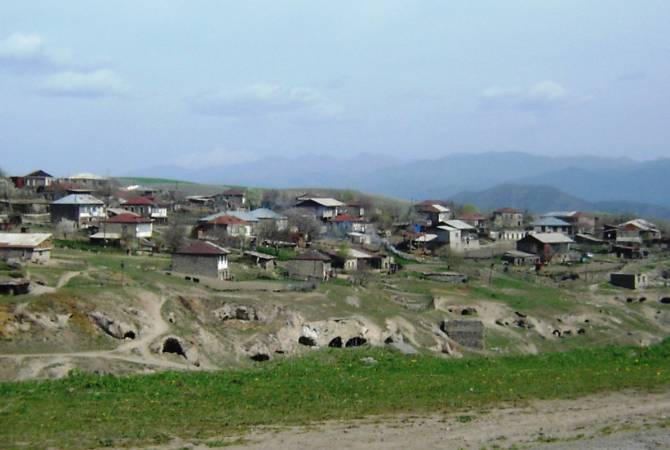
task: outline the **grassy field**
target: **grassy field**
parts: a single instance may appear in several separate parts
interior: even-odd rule
[[[670,339],[650,348],[610,347],[528,356],[448,360],[427,356],[405,356],[383,349],[329,350],[315,352],[303,358],[272,362],[254,369],[190,373],[169,372],[145,376],[120,377],[77,374],[57,381],[10,383],[0,384],[0,448],[78,448],[166,444],[174,436],[205,444],[211,439],[238,434],[256,425],[296,425],[331,419],[353,419],[371,415],[469,410],[496,404],[537,399],[572,398],[598,392],[627,389],[662,390],[670,386]],[[377,363],[362,362],[365,356],[374,358]]]

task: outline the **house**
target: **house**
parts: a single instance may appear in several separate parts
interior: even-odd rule
[[[107,220],[103,225],[103,232],[117,234],[129,244],[134,240],[143,239],[151,239],[153,232],[153,224],[151,219],[130,213],[126,213],[117,215]]]
[[[273,224],[277,231],[285,231],[288,227],[288,217],[266,208],[257,208],[247,213],[246,217],[241,217],[239,218],[260,224]],[[229,213],[234,214],[237,212],[235,211]]]
[[[331,259],[333,268],[341,269],[345,272],[353,272],[361,270],[365,270],[371,268],[371,262],[373,258],[372,254],[357,249],[347,248],[347,250],[335,252],[328,252],[328,255]]]
[[[152,198],[146,197],[137,197],[128,200],[121,205],[125,210],[153,220],[157,223],[167,223],[167,207],[157,204]]]
[[[647,275],[641,274],[619,273],[610,273],[610,283],[615,286],[631,289],[637,289],[646,287],[648,284],[648,280]]]
[[[356,232],[361,233],[365,233],[366,229],[366,222],[363,218],[356,216],[352,216],[348,214],[338,214],[337,216],[333,217],[329,220],[329,223],[333,229],[337,230],[343,233]]]
[[[340,212],[346,205],[338,200],[332,198],[312,197],[299,200],[295,205],[296,208],[302,208],[321,220],[327,220],[338,215]]]
[[[224,280],[229,278],[228,250],[211,242],[205,241],[195,241],[184,246],[172,254],[172,271],[182,273]]]
[[[542,262],[548,262],[555,259],[562,260],[567,260],[571,245],[575,242],[566,235],[562,233],[532,233],[517,242],[517,250],[539,256]]]
[[[222,192],[216,196],[218,202],[224,201],[227,209],[240,209],[245,207],[247,203],[246,194],[245,190],[237,189],[229,189]]]
[[[287,270],[290,277],[300,279],[314,279],[322,281],[327,281],[330,277],[332,272],[331,261],[330,257],[322,253],[315,250],[311,250],[297,256],[292,260],[287,262]]]
[[[53,176],[46,172],[42,170],[37,170],[28,174],[23,177],[25,187],[41,192],[51,185],[55,180]]]
[[[490,224],[489,218],[486,216],[479,213],[463,213],[457,217],[457,219],[470,225],[476,228],[480,234],[484,235],[488,231]]]
[[[621,224],[618,226],[617,241],[618,243],[621,238],[638,238],[643,242],[660,240],[662,238],[662,234],[656,225],[643,219],[637,218]]]
[[[276,268],[276,257],[268,254],[254,251],[245,251],[243,254],[243,260],[265,270],[272,270]]]
[[[28,262],[41,263],[47,262],[50,258],[50,253],[53,246],[53,236],[49,233],[0,233],[0,259],[4,260],[15,259]]]
[[[505,207],[493,211],[492,216],[492,220],[493,224],[497,227],[506,228],[518,228],[523,227],[524,217],[524,213],[518,210],[513,208]]]
[[[428,226],[435,226],[448,220],[452,217],[451,210],[444,202],[438,201],[427,200],[414,205],[414,210],[420,215],[422,219],[426,221]]]
[[[562,233],[568,235],[572,235],[573,228],[570,223],[555,217],[542,217],[539,219],[534,221],[530,224],[534,232],[539,233]]]
[[[222,212],[199,219],[194,231],[195,235],[198,239],[218,239],[229,236],[232,237],[251,237],[253,232],[252,223],[246,220],[241,219],[234,215],[224,212]]]
[[[540,258],[538,255],[516,250],[512,250],[504,253],[501,259],[509,264],[516,266],[523,265],[534,265],[540,263]]]
[[[513,241],[515,242],[525,237],[528,233],[527,231],[519,229],[500,229],[502,230],[489,231],[489,237],[494,240],[499,241]]]
[[[348,214],[359,217],[364,217],[366,212],[365,209],[365,205],[361,202],[353,201],[347,203],[346,208]]]
[[[65,180],[70,182],[76,184],[85,189],[90,189],[94,191],[104,189],[110,186],[111,182],[110,178],[90,173],[80,173],[69,176]]]
[[[596,218],[593,216],[584,212],[578,211],[556,211],[554,212],[550,212],[542,215],[542,217],[554,217],[564,221],[571,225],[573,233],[592,234],[595,232],[595,226]]]
[[[51,220],[53,224],[57,224],[63,220],[73,221],[78,226],[83,226],[85,227],[106,219],[106,210],[104,202],[91,195],[85,194],[71,194],[51,203]]]
[[[355,232],[350,232],[346,234],[348,238],[351,243],[356,244],[362,245],[366,245],[371,243],[371,236],[363,233]]]
[[[467,250],[476,249],[480,247],[478,231],[475,227],[459,220],[448,220],[443,223],[445,224],[435,227],[435,231],[438,237],[438,242],[447,246],[451,251],[458,252],[462,252]]]

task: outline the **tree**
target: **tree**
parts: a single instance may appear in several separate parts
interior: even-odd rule
[[[298,208],[294,208],[285,212],[285,214],[288,218],[289,227],[295,227],[299,233],[307,235],[310,239],[320,234],[321,224],[314,216],[307,214],[302,210]]]
[[[167,229],[163,234],[162,239],[163,244],[167,247],[170,252],[174,252],[178,250],[183,244],[185,240],[185,228],[175,219],[171,221]]]
[[[459,213],[460,215],[467,214],[474,214],[479,212],[478,209],[475,205],[471,204],[466,204],[460,207]]]

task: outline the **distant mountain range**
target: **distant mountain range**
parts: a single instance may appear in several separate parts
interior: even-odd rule
[[[556,211],[570,211],[575,210],[614,213],[630,213],[647,217],[654,217],[662,219],[670,219],[670,207],[668,207],[640,202],[616,201],[604,201],[592,202],[573,196],[553,187],[547,186],[508,184],[503,184],[478,192],[464,191],[450,198],[458,204],[472,204],[483,210],[490,210],[506,206],[537,213]]]
[[[479,192],[478,201],[497,206],[502,204],[492,201],[493,193],[505,184],[508,194],[501,194],[500,200],[509,194],[510,186],[515,184],[516,200],[520,203],[506,203],[512,206],[532,205],[534,209],[592,209],[595,204],[614,212],[631,212],[649,211],[649,216],[666,216],[662,207],[670,208],[670,159],[640,162],[628,158],[604,158],[604,157],[548,157],[517,152],[492,152],[482,154],[454,154],[435,159],[418,159],[407,162],[370,153],[347,158],[314,155],[291,158],[271,157],[254,161],[192,171],[174,166],[155,167],[136,172],[127,175],[175,178],[202,183],[257,186],[267,188],[312,187],[349,188],[413,200],[426,198],[448,199],[474,198],[474,192]],[[583,205],[579,208],[558,208],[560,205]],[[549,187],[557,188],[553,191],[545,189]]]

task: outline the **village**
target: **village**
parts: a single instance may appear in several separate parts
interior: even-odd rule
[[[660,226],[642,218],[578,211],[535,214],[508,207],[488,212],[438,199],[409,202],[337,190],[261,190],[167,182],[139,184],[146,179],[121,181],[88,173],[60,179],[42,170],[6,179],[0,213],[1,293],[14,299],[4,303],[0,317],[0,352],[11,361],[0,377],[60,377],[75,367],[125,370],[198,367],[211,369],[229,364],[260,362],[324,347],[390,346],[404,353],[430,352],[449,357],[467,354],[532,353],[577,345],[576,336],[586,345],[611,340],[646,345],[658,342],[670,328],[668,282],[670,275],[669,239]],[[88,351],[101,348],[108,352],[95,359]],[[637,307],[635,324],[626,308]],[[37,358],[24,350],[40,348]],[[117,367],[119,357],[127,366]]]
[[[245,189],[231,188],[204,195],[189,195],[188,191],[136,185],[121,186],[115,179],[85,173],[57,179],[41,169],[24,176],[11,177],[0,204],[1,250],[3,259],[39,264],[47,262],[55,242],[88,243],[92,248],[124,250],[128,255],[166,253],[172,256],[171,271],[196,278],[234,280],[228,263],[257,267],[295,279],[325,281],[333,277],[346,279],[363,272],[393,273],[400,268],[395,259],[417,261],[438,257],[480,260],[498,258],[504,266],[525,266],[539,273],[545,268],[588,262],[601,255],[616,256],[620,261],[646,258],[652,250],[669,250],[670,238],[655,224],[642,218],[583,211],[559,211],[534,214],[508,207],[481,213],[471,205],[458,205],[440,200],[425,200],[414,203],[391,202],[349,192],[329,195],[328,191],[301,193],[292,198],[290,193],[268,190],[252,199]],[[616,284],[631,276],[630,287],[644,287],[645,273],[613,274],[610,281]]]

